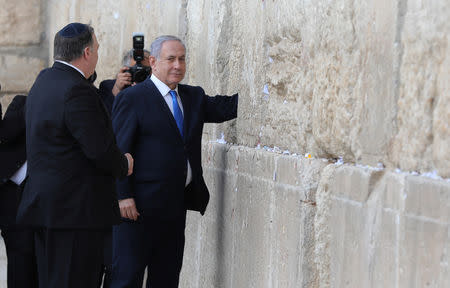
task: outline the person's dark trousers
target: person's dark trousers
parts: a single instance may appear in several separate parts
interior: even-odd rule
[[[7,282],[8,288],[38,288],[37,267],[34,246],[34,234],[32,230],[28,228],[13,225],[6,228],[4,226],[1,232],[1,234],[4,240],[6,249],[7,259]]]
[[[113,264],[111,288],[141,288],[143,283],[144,273],[146,267],[148,267],[148,276],[146,286],[148,288],[178,288],[179,276],[181,271],[185,239],[184,233],[186,218],[186,211],[184,210],[181,216],[174,219],[162,219],[158,217],[147,217],[144,221],[132,222],[128,221],[113,227]]]
[[[15,217],[22,193],[25,181],[19,186],[9,180],[0,185],[0,224],[1,234],[5,244],[7,259],[7,283],[9,288],[33,288],[38,287],[37,270],[36,257],[34,247],[34,236],[33,232],[30,228],[19,226],[15,224]]]
[[[112,229],[108,231],[107,231],[105,235],[105,241],[103,251],[104,249],[104,258],[102,268],[102,272],[100,281],[99,288],[110,288],[112,268]]]
[[[34,233],[38,269],[39,287],[50,288],[97,288],[101,272],[103,260],[103,250],[104,238],[106,230],[86,230],[82,229],[78,230],[53,229],[41,228]]]

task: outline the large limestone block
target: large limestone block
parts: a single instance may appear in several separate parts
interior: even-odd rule
[[[268,181],[275,181],[277,177],[276,170],[276,160],[277,155],[273,153],[268,153],[267,151],[254,149],[241,148],[241,153],[239,153],[238,170],[240,174],[245,174],[250,176],[259,178],[264,179]]]
[[[262,179],[262,180],[246,175],[239,175],[237,182],[238,188],[241,192],[237,194],[234,227],[234,236],[237,240],[234,245],[232,253],[234,254],[233,275],[231,287],[266,287],[270,280],[272,273],[271,264],[271,255],[274,243],[271,238],[273,234],[273,223],[271,223],[272,204],[271,197],[273,186],[273,182]]]
[[[35,44],[39,44],[43,31],[43,27],[41,19],[41,0],[18,0],[16,1],[0,0],[0,46],[19,46]]]
[[[370,181],[363,168],[358,168],[362,173],[356,173],[352,170],[339,167],[329,185],[331,194],[330,203],[330,215],[328,219],[329,230],[329,254],[330,260],[329,279],[330,287],[395,287],[398,273],[398,250],[399,244],[398,225],[400,212],[391,208],[385,209],[384,203],[392,198],[385,195],[391,189],[393,179],[387,175],[380,177],[376,183],[369,185]],[[339,184],[340,178],[344,177],[346,172],[353,183],[351,186]],[[345,190],[353,190],[360,191],[363,197],[359,198],[350,198],[353,192]],[[323,213],[323,207],[316,213]],[[396,183],[397,188],[402,183]],[[402,206],[400,204],[391,206]]]
[[[450,241],[449,228],[449,223],[444,224],[427,220],[412,216],[407,216],[402,219],[400,229],[399,258],[399,279],[400,287],[416,288],[425,287],[439,288],[448,286],[450,277],[448,266],[450,259],[448,248],[448,242]]]
[[[404,170],[430,171],[437,170],[442,177],[449,177],[450,147],[449,113],[450,109],[449,76],[449,61],[450,51],[449,38],[450,24],[448,20],[450,8],[446,1],[409,1],[402,11],[404,24],[400,36],[402,50],[399,71],[397,114],[396,123],[398,131],[393,143],[390,153],[390,157],[394,164]]]
[[[367,223],[367,226],[373,218],[376,221],[374,227],[369,226],[367,245],[367,249],[364,253],[365,262],[363,267],[362,275],[368,279],[368,286],[348,286],[351,287],[372,287],[374,288],[395,287],[398,276],[398,246],[402,244],[399,241],[399,234],[397,229],[398,223],[398,213],[391,211],[382,210],[380,206],[376,213],[376,217],[372,217]],[[350,269],[343,273],[351,273]],[[359,276],[355,274],[355,278],[359,278]],[[398,287],[409,287],[402,285]],[[342,287],[337,285],[334,287]]]
[[[201,237],[202,241],[199,252],[200,258],[199,268],[198,285],[195,287],[231,287],[231,281],[233,273],[234,253],[232,252],[236,241],[240,240],[235,238],[236,221],[237,223],[235,202],[239,191],[236,186],[237,174],[231,174],[215,170],[206,172],[207,176],[206,183],[211,183],[211,177],[214,178],[213,183],[209,187],[212,193],[208,211],[204,216],[202,220],[201,231]],[[198,239],[193,239],[193,241],[198,241]]]
[[[39,73],[45,66],[45,62],[43,59],[30,56],[23,56],[7,54],[5,55],[0,55],[0,79],[2,87],[2,92],[15,92],[28,91],[31,87]]]
[[[336,189],[332,191],[336,196],[343,197],[356,202],[362,203],[366,202],[378,181],[383,174],[383,171],[378,171],[373,169],[367,168],[362,168],[348,165],[344,165],[337,168],[336,173],[335,179],[333,185]]]
[[[330,229],[331,234],[330,253],[331,260],[330,271],[330,287],[368,287],[368,271],[367,254],[368,250],[367,239],[368,235],[363,232],[366,224],[365,209],[361,203],[348,203],[334,199],[331,212]]]
[[[183,264],[181,273],[180,278],[180,287],[198,287],[198,280],[200,263],[203,261],[200,257],[200,244],[201,242],[197,239],[202,239],[201,235],[202,221],[202,217],[198,212],[188,211],[187,215],[185,233],[185,245],[183,259]]]
[[[321,160],[306,159],[296,156],[281,155],[260,149],[250,149],[246,147],[225,145],[214,142],[208,142],[203,145],[203,160],[205,180],[211,192],[211,200],[206,214],[200,218],[190,213],[188,221],[185,261],[181,282],[183,287],[267,287],[271,285],[278,287],[312,287],[317,282],[314,258],[314,221],[316,206],[314,195],[317,188],[316,182],[320,177],[321,168],[327,164]]]
[[[229,170],[232,171],[237,172],[238,166],[239,166],[240,148],[235,147],[223,144],[219,144],[215,142],[205,143],[202,147],[202,163],[203,167],[215,170],[219,170],[224,172]],[[242,153],[244,155],[248,153]]]
[[[314,251],[314,228],[315,202],[306,202],[300,186],[292,187],[284,185],[278,184],[274,187],[273,196],[273,216],[270,218],[273,228],[270,240],[272,245],[271,250],[271,281],[272,287],[288,288],[309,287],[315,287],[317,279],[316,274],[316,268],[313,255]],[[266,287],[271,287],[269,283]]]
[[[437,180],[416,176],[410,176],[360,167],[330,165],[324,169],[317,194],[317,208],[315,224],[316,236],[316,257],[320,278],[320,287],[444,287],[448,284],[449,274],[448,263],[449,259],[448,248],[450,240],[449,228],[450,218],[450,187],[447,181]]]
[[[304,158],[303,156],[295,156],[281,155],[276,158],[276,170],[274,176],[274,180],[278,183],[282,185],[288,184],[294,186],[301,191],[304,198],[303,200],[310,203],[315,202],[315,194],[321,174],[321,172],[326,165],[328,165],[328,161]]]
[[[100,43],[100,56],[97,69],[99,76],[99,81],[110,78],[114,78],[122,66],[122,58],[123,54],[133,48],[132,36],[134,32],[139,32],[144,34],[144,48],[150,51],[150,44],[155,37],[161,34],[172,34],[177,35],[178,19],[180,14],[178,5],[173,1],[113,1],[102,0],[97,2],[95,11],[102,11],[102,13],[97,13],[92,15],[94,27]],[[163,21],[161,17],[169,17],[176,20],[172,21]],[[160,13],[163,9],[164,13]],[[160,30],[164,27],[164,31]]]
[[[394,116],[391,107],[395,102],[393,97],[392,64],[395,31],[391,29],[396,17],[395,3],[391,1],[371,1],[362,3],[349,1],[290,3],[284,5],[278,1],[266,3],[265,16],[269,24],[274,23],[274,27],[268,26],[265,30],[268,56],[263,63],[266,70],[266,77],[268,81],[268,95],[263,96],[270,105],[263,105],[263,128],[253,127],[257,131],[261,131],[263,143],[268,143],[295,151],[306,151],[325,156],[342,157],[353,160],[358,159],[374,162],[384,155],[392,133],[392,120]],[[281,132],[284,137],[276,137]]]
[[[7,272],[7,263],[6,252],[4,242],[2,238],[0,241],[0,288],[6,288]]]
[[[412,215],[429,218],[434,221],[438,221],[449,224],[450,222],[450,183],[442,181],[430,179],[429,178],[414,176],[410,176],[406,178],[406,182],[404,196],[406,198],[405,203],[405,213]]]
[[[405,192],[405,186],[406,176],[401,174],[395,173],[387,173],[383,179],[385,187],[385,192],[383,193],[383,197],[382,204],[384,208],[389,209],[396,211],[404,211],[406,195]]]

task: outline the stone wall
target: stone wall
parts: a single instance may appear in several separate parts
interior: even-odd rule
[[[0,0],[0,83],[2,87],[0,93],[0,102],[2,106],[3,115],[14,96],[18,94],[27,94],[40,70],[47,66],[48,60],[48,48],[47,43],[43,40],[46,38],[45,29],[45,17],[46,5],[45,1],[37,0],[20,0],[14,1]],[[0,288],[6,287],[6,258],[3,240],[0,244]]]
[[[36,23],[0,25],[0,80],[7,95],[27,91],[29,84],[14,89],[16,83],[31,83],[42,65],[52,58],[52,40],[55,32],[70,21],[92,23],[101,46],[97,72],[100,80],[114,77],[119,68],[122,53],[132,46],[132,31],[145,32],[147,49],[154,36],[173,33],[183,39],[187,45],[188,67],[185,83],[201,85],[210,95],[240,93],[238,119],[225,124],[206,125],[203,148],[205,177],[212,195],[206,216],[189,213],[185,257],[180,287],[445,287],[450,285],[450,163],[449,22],[450,8],[447,1],[377,0],[360,1],[252,0],[215,1],[197,0],[122,0],[118,1],[94,0],[33,0],[33,5],[17,8],[31,1],[17,1],[17,7],[0,0],[3,8],[1,19],[33,18]],[[41,63],[24,72],[7,73],[4,67],[15,67],[12,63]]]
[[[38,0],[32,0],[28,1],[24,0],[12,1],[0,0],[0,42],[0,83],[2,87],[0,94],[0,100],[4,110],[12,99],[16,94],[27,94],[40,70],[46,66],[48,61],[48,47],[43,39],[46,37],[45,30],[45,2]]]

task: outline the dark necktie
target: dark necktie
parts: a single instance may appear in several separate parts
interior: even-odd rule
[[[175,120],[181,135],[183,138],[183,115],[181,110],[178,104],[177,98],[177,94],[175,90],[171,90],[170,93],[172,97],[173,107],[173,112]]]

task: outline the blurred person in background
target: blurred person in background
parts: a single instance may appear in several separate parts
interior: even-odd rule
[[[0,168],[0,224],[1,234],[5,243],[7,259],[7,284],[9,288],[38,288],[38,280],[36,259],[34,247],[34,232],[28,227],[20,226],[16,224],[16,214],[26,180],[26,176],[27,164],[26,160],[25,117],[24,113],[26,100],[26,96],[22,95],[17,95],[13,99],[2,119],[2,107],[0,102],[0,157],[1,161]]]

